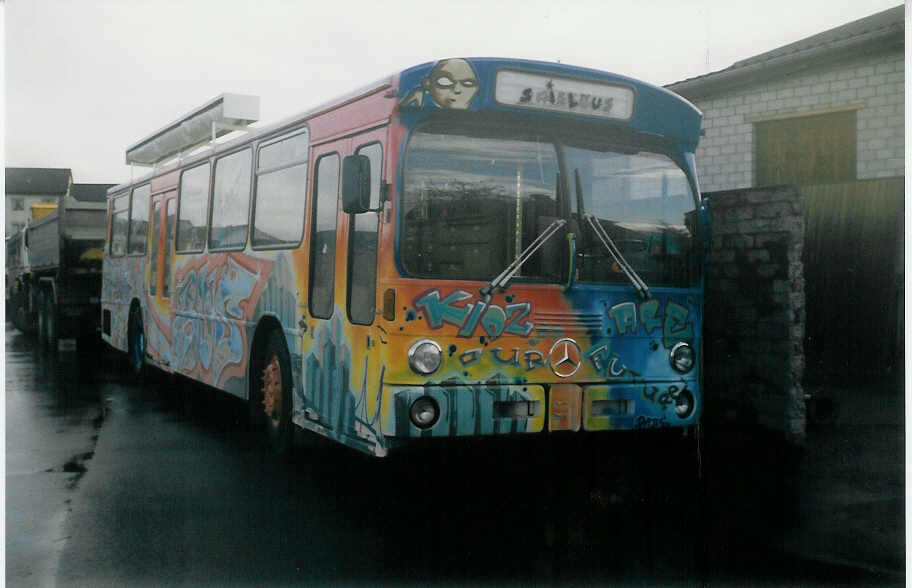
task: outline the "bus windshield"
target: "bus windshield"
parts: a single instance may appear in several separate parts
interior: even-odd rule
[[[489,280],[505,268],[556,219],[570,217],[565,229],[577,234],[576,282],[629,284],[627,276],[584,219],[584,215],[593,215],[614,241],[624,258],[649,286],[689,286],[695,283],[697,268],[695,201],[686,173],[665,154],[549,136],[486,131],[451,131],[434,126],[414,131],[408,145],[404,170],[401,262],[407,273],[420,278]],[[558,283],[567,279],[562,274],[568,249],[565,238],[553,238],[544,245],[519,269],[516,280]]]

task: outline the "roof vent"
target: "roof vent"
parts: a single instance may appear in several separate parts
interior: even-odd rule
[[[152,166],[206,143],[232,131],[247,131],[247,126],[259,120],[259,96],[225,93],[209,101],[186,115],[127,148],[124,159],[128,165]]]

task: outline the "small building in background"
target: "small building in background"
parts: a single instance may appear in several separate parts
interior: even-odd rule
[[[5,189],[6,195],[5,218],[5,236],[9,237],[22,229],[30,218],[32,205],[41,203],[56,204],[60,198],[69,194],[73,181],[71,170],[67,168],[29,168],[7,167],[5,173]]]
[[[826,386],[853,380],[895,382],[902,369],[903,336],[904,100],[904,64],[905,8],[898,6],[737,62],[722,70],[667,85],[702,110],[704,135],[696,154],[702,192],[708,193],[786,184],[798,186],[803,204],[804,238],[802,261],[806,319],[805,344],[808,384]],[[772,235],[778,230],[775,219],[768,219]],[[754,247],[748,240],[741,240],[742,247]]]
[[[704,114],[704,135],[697,153],[698,168],[704,192],[788,183],[809,184],[903,176],[904,168],[904,5],[896,7],[738,62],[725,69],[675,83],[666,87],[693,102]]]

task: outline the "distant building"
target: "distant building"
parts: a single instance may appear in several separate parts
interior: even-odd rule
[[[5,229],[7,237],[16,233],[25,225],[30,216],[32,203],[54,203],[69,193],[73,183],[71,170],[64,168],[8,168],[5,173],[6,206],[5,211]]]
[[[691,100],[704,114],[704,136],[696,153],[703,192],[785,183],[812,184],[904,176],[904,5],[896,7],[738,62],[725,69],[671,84],[667,88]]]
[[[77,200],[85,202],[105,202],[108,188],[112,187],[117,184],[84,184],[80,183],[71,185],[70,196]]]

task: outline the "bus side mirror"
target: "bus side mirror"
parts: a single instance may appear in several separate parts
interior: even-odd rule
[[[363,155],[353,155],[344,157],[342,168],[342,189],[343,209],[346,214],[357,214],[366,212],[370,210],[370,195],[371,189],[370,182],[371,172],[370,159]]]

